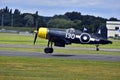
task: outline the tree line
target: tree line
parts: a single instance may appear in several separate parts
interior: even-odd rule
[[[100,17],[97,17],[89,15],[83,15],[79,12],[67,12],[63,15],[55,15],[51,17],[42,16],[38,15],[38,14],[37,10],[34,14],[30,13],[20,13],[22,12],[18,9],[15,9],[14,12],[11,8],[10,10],[7,6],[5,8],[1,9],[0,10],[0,20],[1,26],[16,27],[35,27],[36,25],[41,26],[47,27],[50,28],[72,28],[70,27],[81,30],[84,28],[86,28],[90,31],[88,32],[95,32],[98,27],[102,25],[105,25],[107,20],[112,21],[118,21],[118,19],[113,17],[112,17],[109,19],[104,18]]]

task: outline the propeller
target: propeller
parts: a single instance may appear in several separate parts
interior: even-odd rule
[[[33,32],[35,32],[34,43],[35,45],[36,41],[38,34],[39,27],[38,22],[38,11],[36,11],[36,28],[37,30]]]
[[[39,27],[37,27],[37,30],[35,32],[34,43],[35,44],[37,39]]]

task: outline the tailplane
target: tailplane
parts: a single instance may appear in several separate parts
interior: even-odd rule
[[[104,38],[102,39],[107,39],[107,27],[105,26],[100,26],[99,28],[98,26],[97,32],[94,34],[97,35],[99,37]]]

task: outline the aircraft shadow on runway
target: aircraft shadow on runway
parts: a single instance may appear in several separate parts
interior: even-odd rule
[[[51,56],[60,57],[69,57],[74,56],[76,55],[66,54],[54,54]]]

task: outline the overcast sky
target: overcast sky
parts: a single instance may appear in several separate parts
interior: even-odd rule
[[[78,11],[76,12],[81,12],[82,15],[91,15],[98,16],[106,18],[114,17],[120,19],[120,0],[0,0],[0,9],[3,8],[5,8],[7,6],[12,9],[15,10],[13,9],[18,9],[23,13],[27,12],[28,13],[36,13],[34,12],[39,11],[39,15],[46,16],[52,16],[56,14],[63,14],[67,12]]]

